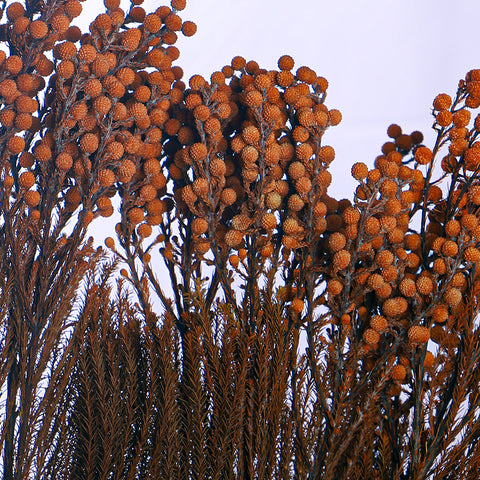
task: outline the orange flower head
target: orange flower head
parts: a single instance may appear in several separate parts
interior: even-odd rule
[[[379,342],[381,337],[379,333],[375,330],[371,328],[369,328],[364,331],[363,336],[364,341],[369,345],[376,346]]]
[[[220,198],[220,200],[224,205],[229,206],[234,204],[237,198],[237,195],[235,191],[231,188],[225,188],[222,192]]]
[[[469,124],[471,117],[470,111],[466,109],[462,109],[457,111],[456,111],[453,116],[453,122],[456,128],[457,127],[465,127]]]
[[[250,145],[254,145],[258,143],[260,139],[260,133],[257,127],[256,127],[252,125],[244,128],[242,132],[242,137],[245,142]]]
[[[46,145],[41,143],[34,149],[34,158],[40,162],[46,162],[51,159],[52,155],[51,149]]]
[[[19,177],[19,186],[27,190],[31,188],[35,185],[35,176],[32,172],[26,171],[28,172],[23,172]]]
[[[50,21],[50,24],[54,32],[56,32],[60,34],[62,34],[66,33],[70,26],[70,21],[69,19],[66,15],[60,14],[53,16]]]
[[[220,158],[213,158],[210,162],[209,166],[209,170],[212,175],[218,177],[224,176],[226,173],[226,166],[224,160]]]
[[[423,344],[427,343],[430,338],[430,331],[427,327],[421,326],[416,325],[411,327],[408,331],[408,337],[410,341],[414,344]]]
[[[19,17],[24,16],[26,12],[24,7],[21,3],[17,2],[14,2],[7,7],[6,12],[6,13],[8,20],[13,21]]]
[[[82,12],[82,7],[81,3],[77,0],[68,0],[64,5],[64,10],[67,16],[71,19],[78,17]]]
[[[422,294],[423,295],[429,295],[433,292],[434,288],[433,280],[429,277],[425,275],[421,275],[416,281],[416,286],[418,293]]]
[[[23,62],[21,58],[19,56],[15,55],[10,55],[12,56],[7,57],[4,63],[5,68],[13,75],[17,75],[21,70],[23,66]]]
[[[392,264],[395,258],[393,253],[391,251],[387,250],[381,250],[376,254],[375,259],[376,264],[382,268],[386,268]]]
[[[103,87],[101,81],[96,78],[91,78],[86,82],[84,87],[84,91],[86,95],[92,98],[94,98],[98,96],[102,93]]]
[[[296,314],[301,314],[304,308],[304,301],[301,299],[297,297],[296,297],[292,300],[291,307],[292,311]]]
[[[447,94],[442,93],[442,94],[437,95],[435,99],[434,98],[433,106],[435,110],[445,110],[449,109],[452,104],[452,100],[450,96]]]
[[[27,30],[30,24],[30,20],[26,17],[24,16],[20,16],[14,20],[12,29],[15,34],[20,35],[24,34]],[[2,62],[2,64],[4,60],[3,58]]]
[[[298,212],[302,210],[305,205],[305,203],[303,199],[297,194],[292,194],[288,199],[287,206],[288,204],[288,209],[293,212]],[[280,206],[281,202],[281,197],[277,194],[274,192],[272,192],[268,194],[271,195],[277,195],[280,200],[280,202],[277,207],[269,207],[272,208],[277,208]]]
[[[41,39],[46,37],[48,33],[48,26],[44,21],[40,20],[35,20],[30,23],[29,28],[29,32],[31,36],[35,39]]]
[[[65,79],[69,79],[73,76],[75,71],[75,67],[72,61],[68,60],[62,60],[57,66],[57,73],[61,78]]]
[[[400,126],[396,124],[392,124],[388,127],[387,131],[387,135],[391,138],[395,139],[396,138],[402,134],[402,130]]]
[[[346,239],[345,235],[339,232],[335,232],[330,235],[330,236],[328,240],[328,245],[330,249],[334,252],[341,250],[345,247],[346,243]]]
[[[424,359],[424,368],[430,368],[434,366],[436,359],[433,353],[429,351],[426,351]]]
[[[194,22],[190,21],[184,21],[182,25],[181,29],[184,36],[189,37],[194,36],[197,30],[197,26]]]
[[[208,152],[206,145],[202,143],[195,143],[189,147],[189,154],[193,161],[195,161],[195,162],[204,160],[207,156]]]
[[[386,299],[382,306],[382,310],[384,314],[388,317],[393,317],[398,316],[402,314],[407,310],[408,306],[408,302],[402,297],[395,297]]]
[[[347,207],[344,211],[342,215],[343,218],[346,224],[351,225],[356,224],[359,222],[361,215],[359,211],[356,208],[352,207]]]
[[[141,23],[145,19],[146,13],[143,7],[137,6],[130,8],[129,17],[135,22]]]
[[[448,257],[454,257],[458,254],[459,248],[457,243],[452,240],[446,240],[443,244],[441,250],[442,254]]]
[[[186,0],[171,0],[171,5],[172,9],[174,9],[178,11],[184,10],[186,6]]]
[[[121,42],[122,47],[126,50],[131,52],[134,51],[138,48],[141,38],[142,34],[139,28],[130,28],[124,32]]]
[[[330,295],[335,296],[340,294],[343,289],[343,285],[340,281],[336,279],[333,279],[328,282],[327,286],[327,290]]]
[[[464,252],[463,255],[466,262],[472,262],[477,263],[480,259],[480,252],[477,248],[473,247],[467,247]]]
[[[74,57],[77,53],[77,49],[74,43],[69,41],[64,42],[59,44],[55,46],[54,53],[55,57],[61,60],[69,60]]]
[[[477,226],[479,222],[477,216],[473,214],[469,214],[467,213],[462,216],[462,217],[460,221],[461,225],[468,231],[473,231]]]
[[[192,233],[195,235],[201,235],[207,232],[208,228],[208,222],[203,218],[195,218],[192,223]]]
[[[399,290],[404,297],[414,297],[417,292],[416,285],[414,280],[409,278],[405,278],[400,282],[399,286]]]
[[[428,148],[423,146],[419,146],[415,151],[415,161],[420,164],[423,165],[429,164],[432,160],[433,156],[432,151]]]
[[[209,182],[204,178],[199,178],[195,179],[192,185],[193,192],[197,195],[201,197],[203,197],[209,192],[210,186]]]
[[[24,150],[25,146],[25,141],[23,137],[17,136],[11,136],[7,142],[7,148],[10,153],[14,154],[18,154]]]
[[[93,106],[95,112],[102,116],[106,115],[110,110],[112,105],[111,101],[108,97],[104,95],[100,95],[94,99]]]
[[[257,90],[250,90],[245,96],[245,103],[251,108],[261,107],[264,101],[263,95]]]
[[[242,242],[243,238],[243,232],[236,230],[232,229],[227,232],[225,236],[225,244],[230,247],[235,247],[239,245]]]
[[[316,72],[310,68],[305,66],[302,66],[297,69],[296,73],[296,77],[299,81],[304,82],[308,84],[312,84],[316,82],[317,78]]]
[[[432,320],[437,323],[441,324],[446,322],[448,319],[449,314],[448,307],[447,305],[437,305],[434,309],[432,313]]]
[[[368,174],[368,168],[365,163],[359,162],[358,162],[353,165],[351,171],[353,179],[354,178],[359,181],[362,181],[366,179]]]
[[[342,115],[340,111],[336,109],[331,109],[333,110],[329,110],[328,115],[329,124],[333,126],[334,126],[338,125],[341,121],[342,119]]]
[[[113,171],[109,169],[101,169],[98,173],[98,180],[101,187],[105,187],[107,188],[113,185],[114,184],[116,179]]]
[[[24,196],[24,200],[28,207],[32,208],[36,207],[40,203],[41,197],[39,191],[30,190],[26,192]]]
[[[277,220],[274,214],[272,213],[264,213],[262,217],[261,222],[262,226],[265,230],[270,231],[274,230],[277,225]]]
[[[446,291],[444,295],[444,300],[448,305],[453,306],[458,305],[462,300],[462,293],[460,289],[453,287],[449,287]]]
[[[240,56],[235,56],[232,60],[231,62],[231,66],[235,71],[239,71],[245,68],[247,62],[246,62],[245,58],[244,58]]]
[[[397,364],[392,367],[392,369],[390,373],[391,378],[396,381],[404,381],[407,375],[407,371],[404,365],[400,364]]]
[[[294,61],[292,57],[288,55],[284,55],[279,58],[278,62],[278,66],[280,70],[285,71],[293,69],[294,65]]]
[[[375,315],[371,318],[370,323],[370,327],[379,333],[384,333],[388,328],[388,322],[386,318],[384,316],[380,315]]]
[[[144,220],[144,210],[138,207],[133,207],[128,211],[127,216],[129,221],[134,225],[136,225],[140,223]]]
[[[96,48],[92,45],[88,44],[83,44],[80,48],[78,52],[77,57],[79,61],[87,63],[91,63],[95,60],[97,56],[97,52]]]
[[[336,270],[342,270],[348,267],[349,263],[350,265],[351,256],[350,252],[346,250],[342,249],[334,254],[333,261],[333,265]]]
[[[205,105],[200,105],[194,108],[194,117],[198,120],[202,122],[206,121],[210,116],[211,113],[209,107]]]

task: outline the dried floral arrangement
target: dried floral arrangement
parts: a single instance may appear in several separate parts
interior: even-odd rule
[[[180,19],[186,0],[176,0],[149,13],[135,0],[122,10],[119,0],[104,0],[105,8],[84,33],[75,23],[83,4],[76,0],[2,2],[0,71],[0,466],[4,479],[418,479],[477,478],[479,466],[479,341],[478,310],[479,280],[480,130],[480,69],[469,72],[453,97],[440,93],[433,102],[435,145],[427,147],[420,132],[406,133],[393,124],[372,169],[358,162],[351,169],[358,185],[353,199],[336,199],[328,194],[335,151],[323,141],[325,130],[341,122],[340,112],[325,105],[328,82],[308,67],[295,68],[291,56],[280,57],[277,70],[267,70],[239,56],[207,79],[195,74],[186,84],[178,60],[177,34],[194,35],[196,24]],[[112,200],[119,203],[119,221],[101,249],[86,235],[93,220],[115,214]]]

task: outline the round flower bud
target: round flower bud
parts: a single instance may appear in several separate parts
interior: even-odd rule
[[[297,297],[296,297],[292,300],[291,307],[292,311],[297,314],[301,314],[304,308],[304,301],[301,299]]]
[[[334,252],[341,250],[345,247],[346,243],[346,236],[339,232],[335,232],[330,235],[330,236],[328,240],[328,245],[330,249]]]
[[[141,208],[137,207],[133,207],[128,211],[127,216],[129,221],[134,225],[136,225],[140,223],[144,220],[144,212]]]
[[[305,166],[300,162],[294,162],[289,166],[288,173],[289,177],[293,180],[296,180],[304,176],[306,172]]]
[[[40,20],[35,20],[30,23],[29,28],[29,32],[31,36],[35,39],[41,39],[46,37],[48,33],[48,26],[44,21]]]
[[[416,325],[418,326],[412,326],[408,331],[408,337],[410,341],[414,344],[423,344],[427,343],[430,338],[430,330],[426,327]]]
[[[7,148],[10,153],[14,154],[18,154],[24,150],[25,146],[25,141],[23,137],[17,136],[11,136],[7,142]]]
[[[369,328],[364,331],[363,338],[365,342],[369,345],[373,345],[371,346],[377,345],[380,340],[380,335],[376,330]]]
[[[40,198],[41,200],[40,194],[38,191],[30,190],[25,193],[24,198],[25,203],[31,208],[36,207],[40,202]]]
[[[480,252],[477,248],[473,247],[467,247],[463,253],[463,254],[465,261],[470,262],[478,262],[480,259]]]
[[[406,377],[407,373],[407,371],[404,365],[400,364],[395,364],[392,368],[390,375],[393,380],[400,381],[404,381]]]
[[[449,109],[452,104],[452,100],[450,96],[447,94],[442,93],[436,96],[435,100],[434,98],[433,106],[435,110],[444,110]]]
[[[437,323],[444,323],[447,321],[449,313],[448,312],[448,306],[446,305],[437,305],[434,309],[432,313],[432,320]]]
[[[423,295],[429,295],[433,292],[434,286],[433,282],[431,278],[425,275],[423,275],[416,279],[416,286],[418,293],[419,293]]]
[[[380,315],[374,315],[370,321],[370,324],[371,328],[380,333],[384,333],[388,328],[388,322],[386,318],[384,316]]]
[[[431,162],[433,157],[433,153],[432,152],[429,148],[423,146],[419,146],[415,151],[415,153],[414,157],[417,163],[422,164],[420,165],[425,165]]]
[[[460,289],[453,287],[449,287],[446,291],[444,295],[444,300],[448,305],[453,306],[458,305],[462,300],[462,293]]]
[[[22,188],[29,189],[35,185],[35,177],[33,173],[28,171],[22,173],[19,178],[19,184]]]
[[[343,289],[343,285],[340,281],[336,279],[333,279],[328,282],[327,286],[327,290],[329,294],[334,296],[340,294]]]
[[[451,240],[446,240],[443,244],[441,250],[443,254],[444,255],[448,257],[455,257],[458,253],[458,247],[457,243]]]
[[[195,218],[192,223],[192,233],[195,235],[201,235],[207,232],[208,228],[208,222],[203,218]]]
[[[380,250],[376,255],[375,260],[376,264],[382,268],[384,268],[390,266],[393,262],[395,258],[393,253],[391,251],[387,250]]]
[[[335,269],[340,270],[344,269],[350,264],[351,256],[350,252],[342,249],[335,253],[333,259],[333,265]]]
[[[368,175],[368,168],[365,163],[360,162],[356,162],[352,167],[351,171],[352,177],[359,181],[362,181],[366,179]]]
[[[130,28],[124,32],[121,43],[125,50],[132,51],[136,50],[139,44],[141,37],[141,31],[137,28]]]
[[[227,246],[234,247],[239,245],[243,239],[243,234],[241,231],[235,230],[230,230],[226,233],[225,238],[225,242]]]
[[[237,195],[235,191],[231,188],[225,188],[222,192],[220,198],[220,200],[224,205],[229,206],[234,204],[237,198]]]
[[[101,169],[98,173],[98,179],[100,186],[104,187],[108,187],[112,186],[115,182],[115,175],[113,171],[109,169]]]
[[[262,222],[262,226],[265,230],[270,231],[274,229],[277,225],[277,220],[274,214],[272,213],[264,213],[262,217],[261,224]]]
[[[400,282],[399,287],[399,289],[403,296],[408,297],[413,297],[416,293],[416,286],[415,281],[409,278],[405,278]]]
[[[408,302],[402,297],[395,297],[393,298],[386,299],[382,306],[382,310],[385,315],[389,317],[393,317],[398,316],[402,314],[407,310],[408,306]]]

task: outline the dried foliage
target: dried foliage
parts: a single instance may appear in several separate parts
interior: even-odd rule
[[[178,66],[177,34],[194,35],[196,24],[179,18],[186,0],[174,0],[150,14],[135,0],[124,11],[117,0],[104,0],[105,8],[83,33],[74,23],[83,8],[78,0],[2,2],[0,70],[0,464],[4,479],[378,479],[477,478],[479,462],[479,275],[475,268],[480,258],[480,116],[471,116],[480,106],[480,70],[470,70],[453,97],[440,93],[433,102],[435,145],[426,147],[421,132],[406,134],[394,124],[372,169],[362,162],[352,166],[352,175],[358,182],[354,198],[337,200],[328,194],[335,151],[322,138],[327,129],[341,122],[340,112],[325,105],[328,82],[306,66],[295,69],[292,57],[281,56],[277,70],[266,70],[238,56],[208,80],[196,74],[185,84]],[[94,247],[86,232],[93,219],[113,216],[116,200],[120,206],[115,233],[105,239],[106,250]]]

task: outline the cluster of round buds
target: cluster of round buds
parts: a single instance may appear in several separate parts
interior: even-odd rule
[[[95,179],[94,194],[98,200],[96,214],[110,216],[113,210],[110,199],[121,185],[127,212],[131,206],[142,209],[145,224],[138,224],[139,215],[127,214],[127,219],[141,237],[149,236],[151,226],[161,223],[163,214],[171,206],[164,198],[167,180],[160,161],[163,155],[162,142],[165,133],[177,132],[179,122],[171,112],[182,99],[185,86],[181,80],[183,74],[182,69],[171,65],[180,54],[174,45],[179,31],[188,37],[197,30],[193,22],[182,22],[177,13],[186,6],[179,0],[172,0],[171,7],[160,7],[149,15],[137,4],[127,15],[115,0],[105,0],[106,12],[98,14],[90,26],[90,33],[84,34],[70,22],[82,12],[81,4],[76,0],[69,0],[52,13],[42,13],[34,22],[27,18],[25,8],[17,1],[7,8],[8,27],[14,35],[22,35],[23,45],[31,44],[38,52],[32,64],[24,64],[21,56],[0,54],[0,62],[3,73],[0,83],[0,100],[4,106],[0,111],[0,121],[12,133],[5,140],[9,154],[18,155],[19,185],[24,189],[33,187],[32,179],[39,167],[43,173],[53,170],[60,180],[59,189],[63,183],[79,185],[75,192],[85,191],[80,185]],[[49,76],[49,92],[45,98],[46,115],[42,126],[35,114],[40,109],[35,96],[45,86]],[[26,151],[22,131],[30,135],[39,130],[42,141],[34,146],[32,153]],[[64,197],[70,210],[79,206],[82,201],[67,201],[72,195]],[[28,204],[33,206],[36,195],[28,194]],[[56,63],[49,59],[48,50],[52,50]],[[103,134],[107,124],[109,133],[108,139]]]
[[[310,69],[301,66],[295,73],[291,71],[294,65],[291,57],[284,56],[279,59],[279,71],[268,71],[260,68],[256,62],[237,57],[220,71],[214,72],[209,81],[198,75],[192,77],[184,94],[184,110],[179,112],[176,129],[166,130],[176,143],[167,154],[170,177],[174,182],[179,209],[186,209],[195,217],[215,219],[209,232],[218,231],[219,226],[226,229],[220,237],[230,247],[241,247],[244,236],[254,234],[268,244],[273,237],[279,238],[287,251],[300,246],[308,232],[315,231],[317,235],[326,229],[324,205],[321,199],[332,179],[327,169],[335,154],[331,147],[319,145],[319,140],[328,126],[338,124],[341,119],[340,112],[326,109],[323,102],[327,82]],[[240,211],[250,217],[248,229],[238,229],[234,220]]]
[[[465,81],[465,88],[467,95],[465,102],[466,106],[470,108],[478,108],[480,105],[480,70],[476,69],[467,73]]]

